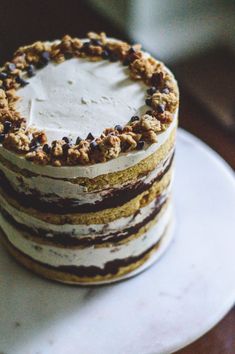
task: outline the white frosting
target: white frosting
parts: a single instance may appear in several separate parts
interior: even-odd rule
[[[144,104],[145,98],[145,93],[147,86],[141,81],[134,81],[129,78],[128,73],[128,69],[119,62],[112,63],[104,60],[93,62],[83,58],[74,58],[59,64],[51,63],[46,67],[41,70],[38,70],[35,76],[27,80],[30,84],[18,90],[18,93],[21,99],[16,108],[26,117],[29,125],[34,125],[38,128],[46,131],[49,141],[60,139],[65,136],[70,136],[75,142],[77,135],[85,139],[90,131],[95,136],[99,136],[105,128],[115,126],[116,124],[125,125],[132,115],[138,115],[144,113],[148,107]]]
[[[160,148],[160,146],[166,142],[174,128],[177,126],[178,111],[174,114],[174,119],[173,121],[167,130],[159,134],[157,143],[152,144],[145,149],[124,154],[122,154],[117,158],[102,163],[98,163],[93,165],[83,166],[76,166],[56,167],[48,165],[44,166],[35,164],[29,161],[15,153],[4,148],[0,144],[0,155],[21,169],[25,169],[34,173],[55,178],[72,178],[81,177],[94,178],[101,175],[124,170],[138,163],[149,156],[153,153]]]
[[[146,217],[150,215],[155,208],[155,200],[150,203],[146,206],[140,209],[138,214],[134,218],[133,215],[126,217],[122,217],[111,222],[107,224],[88,224],[90,225],[82,224],[66,224],[62,225],[52,224],[39,219],[20,210],[15,208],[4,199],[0,193],[0,202],[1,206],[8,214],[12,216],[17,223],[21,224],[26,225],[34,230],[38,229],[42,229],[47,233],[49,238],[54,233],[63,233],[72,235],[74,238],[91,237],[94,232],[95,237],[103,236],[112,232],[116,232],[135,225],[143,221]],[[171,182],[167,189],[162,195],[162,199],[164,200],[168,198],[171,192],[172,182]]]
[[[138,256],[157,242],[163,234],[170,220],[171,214],[171,205],[169,205],[160,219],[151,230],[137,238],[129,241],[129,242],[119,246],[118,246],[117,250],[115,245],[109,248],[105,247],[101,247],[97,248],[93,247],[87,247],[83,249],[72,249],[55,247],[40,244],[25,238],[19,231],[6,221],[4,217],[0,214],[0,221],[2,229],[11,243],[22,252],[40,262],[48,264],[52,266],[95,266],[103,268],[106,263],[115,259],[124,259],[131,256]],[[38,247],[42,248],[38,251]]]
[[[69,181],[54,179],[43,176],[37,175],[39,176],[26,177],[22,175],[19,178],[19,174],[8,168],[7,166],[0,162],[0,168],[4,173],[12,186],[16,191],[22,192],[29,195],[34,191],[40,192],[42,200],[51,201],[55,202],[61,198],[66,199],[77,199],[79,204],[94,203],[97,201],[101,201],[110,191],[108,184],[105,189],[101,191],[87,192],[85,187],[76,183],[73,183]],[[166,158],[160,162],[156,168],[151,172],[147,178],[144,176],[138,179],[138,181],[142,181],[145,183],[149,183],[164,169],[163,166],[169,160],[172,155],[173,151],[171,151]],[[125,186],[125,184],[120,185],[116,185],[112,187],[118,189]]]

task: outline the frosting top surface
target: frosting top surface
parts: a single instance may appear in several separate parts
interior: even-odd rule
[[[130,79],[128,75],[128,68],[124,66],[119,62],[112,63],[103,60],[95,61],[90,61],[85,58],[74,58],[59,64],[50,63],[43,70],[39,70],[35,76],[27,80],[30,84],[19,89],[18,93],[21,99],[17,104],[17,109],[23,114],[27,121],[27,125],[33,126],[45,130],[49,142],[55,139],[61,139],[65,136],[71,137],[74,140],[78,136],[84,139],[90,132],[95,136],[99,136],[105,128],[117,125],[125,125],[132,115],[142,115],[148,107],[144,104],[145,100],[146,85],[141,80],[135,81]]]

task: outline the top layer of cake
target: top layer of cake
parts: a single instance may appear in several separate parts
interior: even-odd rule
[[[126,158],[133,165],[154,151],[169,135],[176,121],[178,102],[178,89],[173,76],[165,66],[141,50],[139,45],[133,46],[126,43],[107,38],[103,33],[99,35],[90,32],[88,41],[66,36],[60,41],[49,43],[36,42],[32,45],[20,48],[15,54],[11,62],[6,63],[0,72],[0,145],[0,154],[15,164],[38,173],[43,170],[37,165],[53,165],[42,167],[47,175],[63,177],[70,176],[92,176],[130,167]],[[61,172],[56,172],[54,166],[61,166]],[[69,166],[70,172],[63,166]],[[115,161],[112,167],[110,161]]]
[[[128,69],[119,62],[111,63],[107,61],[99,61],[93,62],[89,61],[85,58],[73,58],[58,65],[51,63],[32,78],[28,79],[29,84],[18,91],[21,101],[17,103],[17,108],[27,120],[27,124],[45,130],[49,142],[58,139],[62,139],[65,135],[76,142],[77,136],[85,139],[90,132],[96,137],[100,135],[108,127],[114,127],[117,123],[122,126],[127,123],[128,118],[145,113],[148,108],[145,104],[145,99],[146,85],[140,81],[135,82],[128,77]]]

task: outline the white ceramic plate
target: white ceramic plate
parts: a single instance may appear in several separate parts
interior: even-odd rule
[[[44,280],[18,266],[1,247],[0,252],[0,353],[10,354],[145,354],[170,353],[197,339],[219,321],[233,305],[235,298],[235,182],[233,173],[221,158],[193,136],[181,130],[178,135],[175,188],[176,226],[175,237],[169,249],[159,261],[137,277],[116,284],[94,288],[80,288],[58,284]]]

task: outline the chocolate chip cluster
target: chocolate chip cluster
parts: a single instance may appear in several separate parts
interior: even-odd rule
[[[11,62],[7,62],[0,70],[0,143],[6,148],[24,155],[27,159],[39,164],[51,164],[55,166],[87,164],[102,162],[118,157],[122,153],[135,150],[140,150],[157,141],[157,135],[166,129],[172,121],[179,102],[178,90],[172,76],[162,63],[142,51],[140,45],[131,45],[125,42],[106,39],[105,33],[98,33],[89,32],[87,40],[83,41],[77,38],[72,38],[66,34],[61,40],[50,43],[38,42],[31,45],[19,48],[15,53]],[[19,98],[16,93],[18,88],[28,85],[27,79],[35,75],[52,61],[58,64],[73,57],[83,57],[89,60],[107,60],[111,62],[121,61],[123,65],[128,67],[130,76],[134,80],[141,80],[148,86],[145,103],[150,108],[141,116],[132,116],[125,126],[116,125],[115,127],[105,129],[99,137],[93,137],[92,132],[86,137],[77,137],[76,141],[72,141],[67,137],[48,144],[45,132],[26,126],[26,120],[16,111],[16,103]]]

